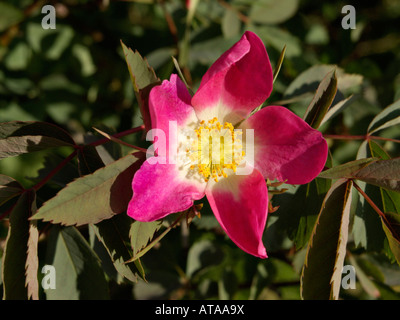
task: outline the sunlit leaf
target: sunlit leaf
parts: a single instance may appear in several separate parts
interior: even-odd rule
[[[322,120],[320,124],[321,127],[325,122],[326,122],[330,120],[336,116],[338,114],[339,114],[346,108],[350,105],[354,98],[354,95],[349,96],[349,97],[342,100],[338,102],[334,105],[330,107]]]
[[[364,167],[353,174],[353,178],[364,181],[364,182],[378,186],[386,189],[395,191],[400,192],[400,158],[394,158],[389,160],[381,160],[373,162]]]
[[[380,252],[385,249],[385,235],[382,229],[379,217],[364,197],[357,193],[354,196],[358,198],[354,216],[352,231],[356,247],[363,248],[371,252]],[[382,200],[380,188],[366,183],[362,181],[357,181],[357,185],[365,192],[378,207],[382,207]],[[360,146],[356,157],[361,161],[365,161],[367,159],[371,159],[372,155],[367,141],[364,141]]]
[[[3,284],[3,299],[14,300],[38,299],[38,294],[37,271],[38,266],[37,245],[38,234],[35,225],[29,221],[29,217],[33,214],[36,207],[35,203],[36,197],[35,192],[27,191],[21,195],[10,214],[10,224],[5,246],[3,258],[2,276]]]
[[[60,223],[64,225],[81,225],[91,223],[96,223],[102,220],[110,218],[114,215],[125,211],[132,195],[131,183],[133,175],[140,166],[141,162],[134,155],[130,154],[103,168],[99,169],[92,174],[87,175],[77,179],[69,184],[54,197],[43,204],[32,218],[55,223]]]
[[[383,188],[380,188],[382,199],[383,208],[384,212],[395,212],[400,213],[400,193],[391,190],[387,190]],[[369,146],[371,153],[374,157],[378,157],[383,160],[389,160],[390,158],[389,154],[378,144],[370,139]]]
[[[314,228],[312,236],[308,245],[306,260],[303,269],[301,279],[301,294],[302,298],[307,300],[312,299],[338,299],[339,292],[341,281],[341,274],[346,251],[350,210],[352,187],[352,181],[338,180],[331,188],[326,196]]]
[[[233,9],[231,10],[226,10],[222,19],[221,25],[222,31],[223,34],[225,38],[230,38],[240,34],[241,25],[241,21],[238,17],[237,11],[236,13]]]
[[[152,239],[155,233],[160,229],[162,225],[161,221],[145,222],[136,221],[132,223],[129,233],[130,240],[133,252],[133,255],[135,255],[143,249]]]
[[[293,81],[286,89],[284,94],[286,98],[293,98],[302,95],[306,93],[310,93],[315,92],[319,84],[328,73],[335,69],[336,70],[337,84],[337,88],[340,92],[350,94],[355,92],[360,86],[362,84],[363,78],[361,75],[355,74],[349,74],[344,72],[344,70],[335,65],[329,65],[324,64],[320,65],[315,65],[304,71],[298,76]]]
[[[368,128],[369,135],[370,134],[372,134],[383,129],[385,129],[400,124],[400,100],[398,100],[384,109],[377,115],[375,117],[370,124]]]
[[[273,81],[274,83],[276,79],[282,66],[285,55],[286,49],[286,45],[285,45],[282,50],[278,60],[275,67],[273,77]]]
[[[123,277],[132,282],[137,282],[138,274],[144,279],[145,277],[144,271],[141,265],[140,260],[136,260],[134,264],[126,262],[132,258],[132,251],[129,240],[129,232],[134,221],[125,214],[120,214],[96,224],[91,224],[90,227],[95,233],[100,242],[103,244],[117,272]]]
[[[147,130],[151,129],[151,125],[150,114],[148,108],[148,96],[150,91],[153,86],[160,84],[160,81],[157,77],[154,71],[148,64],[147,60],[140,55],[137,51],[133,51],[129,48],[121,41],[122,46],[132,83],[146,129]]]
[[[170,223],[162,233],[158,235],[153,239],[149,242],[141,249],[138,248],[136,243],[135,242],[135,241],[131,244],[135,246],[135,251],[138,250],[132,258],[128,261],[126,262],[134,262],[145,254],[151,249],[164,237],[175,227],[180,223],[184,216],[186,216],[187,211],[185,211],[181,213],[177,213],[171,217],[171,216],[165,218],[166,225],[167,224],[169,219],[170,220],[176,219]],[[143,238],[140,242],[142,245],[145,241]],[[132,238],[135,240],[134,237]]]
[[[149,66],[145,58],[141,58],[143,57],[137,51],[133,51],[129,48],[121,41],[121,43],[124,53],[125,57],[131,77],[132,83],[136,92],[142,89],[155,82],[160,81],[155,74],[153,69]]]
[[[369,164],[375,161],[378,161],[378,158],[364,158],[357,160],[351,161],[342,165],[336,166],[332,168],[326,170],[320,173],[318,177],[323,178],[329,179],[350,178],[354,177],[354,174]]]
[[[38,245],[39,235],[39,231],[37,228],[37,221],[30,221],[29,226],[29,237],[27,245],[27,251],[26,270],[25,274],[26,278],[26,285],[27,289],[28,299],[37,300],[39,299],[38,269],[39,268]],[[34,202],[33,205],[32,211],[36,211],[36,205]]]
[[[396,213],[385,213],[385,218],[381,217],[382,225],[384,231],[388,239],[390,248],[398,264],[400,265],[400,215]]]
[[[252,5],[249,16],[250,20],[254,22],[260,23],[273,24],[277,24],[285,21],[292,17],[296,13],[298,6],[298,0],[260,0],[262,1],[257,1]]]
[[[46,256],[46,264],[53,266],[55,271],[55,289],[49,288],[45,290],[46,296],[48,300],[69,300],[108,299],[109,295],[108,286],[105,277],[104,272],[101,268],[99,259],[80,232],[74,227],[68,227],[52,226]]]
[[[337,88],[337,83],[336,72],[335,70],[329,73],[328,73],[319,85],[315,94],[309,106],[308,107],[304,116],[304,120],[312,127],[317,129],[321,123],[333,101],[336,94]]]

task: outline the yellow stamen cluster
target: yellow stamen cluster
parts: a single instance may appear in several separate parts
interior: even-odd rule
[[[242,150],[242,145],[241,140],[237,136],[241,134],[241,130],[234,130],[234,126],[230,123],[226,121],[222,126],[216,117],[206,122],[201,120],[199,127],[195,130],[196,136],[195,140],[187,151],[191,164],[190,169],[195,170],[203,177],[206,182],[212,177],[218,183],[218,177],[227,177],[226,168],[236,172],[237,167],[243,159],[245,154]]]

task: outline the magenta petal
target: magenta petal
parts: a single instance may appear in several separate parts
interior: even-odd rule
[[[152,127],[153,139],[158,136],[159,132],[163,132],[165,136],[166,150],[170,149],[168,144],[176,142],[175,130],[170,130],[170,122],[176,122],[176,129],[187,126],[191,123],[197,123],[198,121],[193,108],[190,103],[191,97],[185,85],[176,74],[171,74],[170,81],[164,80],[161,85],[153,88],[150,93],[149,100],[149,106],[152,123]],[[170,137],[170,133],[175,135]]]
[[[248,253],[261,258],[267,258],[266,250],[262,241],[262,237],[266,223],[268,211],[268,192],[265,181],[262,176],[256,169],[249,175],[231,175],[217,183],[209,184],[206,190],[206,195],[215,216],[224,230],[233,242],[240,248]]]
[[[312,128],[302,119],[284,107],[278,106],[268,106],[254,114],[241,125],[241,128],[249,128],[254,129],[254,137],[255,141],[254,152],[255,167],[263,174],[264,178],[272,180],[286,181],[290,184],[304,184],[309,182],[315,178],[322,170],[326,162],[328,150],[327,143],[320,132]]]
[[[176,74],[172,74],[169,81],[168,80],[164,80],[161,85],[153,88],[150,93],[149,104],[152,122],[152,127],[161,129],[168,130],[168,121],[173,120],[178,122],[178,126],[182,126],[190,119],[194,116],[194,111],[191,105],[191,97],[185,85]]]
[[[206,184],[191,180],[185,179],[185,176],[179,171],[177,165],[167,164],[160,164],[158,163],[152,164],[147,160],[136,173],[132,182],[133,196],[128,206],[127,214],[134,219],[140,221],[152,221],[160,219],[169,214],[183,211],[189,208],[193,205],[193,201],[201,199],[205,194],[205,188]]]
[[[272,90],[273,79],[273,75],[271,66],[267,52],[263,43],[258,36],[251,32],[247,31],[238,42],[227,51],[211,66],[202,79],[200,86],[198,90],[192,99],[192,103],[198,116],[203,120],[207,117],[209,117],[210,109],[219,108],[218,114],[212,114],[223,121],[229,121],[241,119],[245,117],[255,108],[262,104],[269,96]]]

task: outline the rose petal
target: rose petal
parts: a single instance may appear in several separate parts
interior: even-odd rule
[[[160,148],[155,147],[157,150],[159,156],[165,156],[168,154],[168,150],[176,150],[177,146],[177,137],[176,135],[180,128],[194,127],[198,120],[192,106],[190,105],[191,97],[185,85],[176,74],[171,74],[170,81],[164,80],[161,85],[153,88],[150,93],[149,102],[149,106],[153,129],[148,134],[150,139],[157,141],[156,137],[161,140],[161,144],[166,144]]]
[[[254,156],[255,168],[259,170],[266,179],[284,181],[290,184],[304,184],[309,182],[315,178],[322,170],[326,162],[328,150],[327,143],[320,132],[312,128],[302,119],[284,107],[278,106],[269,106],[262,109],[243,122],[240,128],[254,129]],[[243,140],[246,140],[245,133]]]
[[[189,208],[193,205],[193,201],[201,199],[205,194],[206,183],[188,179],[182,170],[179,170],[177,165],[170,164],[150,163],[147,159],[142,166],[135,174],[132,182],[133,196],[128,206],[127,214],[134,219],[140,221],[152,221],[160,219],[169,214],[183,211]]]
[[[241,175],[232,174],[216,183],[210,181],[206,189],[206,195],[215,216],[224,230],[233,242],[240,248],[248,253],[261,258],[267,258],[266,250],[262,241],[262,236],[265,228],[268,210],[268,192],[265,181],[262,176],[257,170],[253,170],[250,175]]]
[[[262,104],[269,96],[272,90],[273,76],[272,70],[267,52],[263,43],[258,36],[248,30],[240,40],[221,56],[210,68],[203,77],[200,86],[198,90],[192,99],[192,103],[200,120],[206,120],[216,117],[222,121],[226,121],[234,123],[243,119],[255,108]]]

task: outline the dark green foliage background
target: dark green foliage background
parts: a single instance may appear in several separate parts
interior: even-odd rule
[[[144,55],[160,79],[167,79],[175,69],[171,56],[176,56],[194,92],[207,68],[248,29],[256,32],[265,43],[274,68],[283,47],[287,45],[285,58],[268,104],[283,103],[302,117],[313,95],[285,103],[288,87],[302,72],[315,65],[336,65],[346,73],[362,76],[362,82],[350,87],[343,97],[354,96],[346,109],[321,128],[324,133],[340,135],[365,135],[369,124],[380,111],[400,98],[400,4],[397,0],[369,1],[268,1],[280,9],[273,17],[256,7],[257,0],[200,0],[190,25],[186,25],[187,11],[185,2],[176,0],[100,1],[79,0],[55,1],[14,0],[0,3],[0,122],[19,120],[47,121],[61,127],[79,140],[89,139],[88,133],[95,135],[93,127],[119,132],[141,125],[142,120],[120,42]],[[300,273],[304,260],[306,244],[327,188],[323,181],[317,179],[307,190],[305,186],[293,197],[294,187],[288,193],[275,195],[271,203],[281,208],[270,214],[264,240],[270,258],[262,261],[246,254],[236,247],[221,231],[206,203],[200,219],[195,219],[188,229],[183,226],[174,229],[141,259],[148,282],[116,281],[114,276],[106,275],[110,299],[152,299],[163,298],[186,299],[300,299]],[[341,299],[400,299],[400,269],[388,252],[387,244],[360,245],[350,236],[348,245],[350,264],[357,265],[357,289],[341,291]],[[69,153],[64,147],[0,160],[0,173],[13,177],[27,188],[35,184],[47,165],[54,166]],[[355,159],[362,141],[350,140],[329,140],[333,166]],[[53,195],[64,185],[79,175],[74,162],[67,169],[38,195],[39,204]],[[45,4],[55,5],[57,11],[56,30],[41,29],[42,15],[40,9]],[[356,9],[356,30],[343,30],[341,7],[351,3]],[[400,155],[399,143],[383,143],[379,144],[392,158]],[[383,137],[400,139],[399,124],[382,132]],[[7,234],[7,219],[0,222],[0,254]],[[125,138],[128,143],[146,146],[140,133]],[[46,242],[39,242],[39,258],[45,260]],[[377,220],[380,237],[383,232],[376,214],[369,208],[364,209]],[[382,206],[379,190],[372,190],[378,205]],[[90,231],[82,227],[82,234],[88,239]],[[393,208],[398,212],[400,205],[395,203]],[[91,299],[90,293],[80,296]],[[302,203],[308,196],[311,202]],[[111,267],[103,265],[104,271]]]

